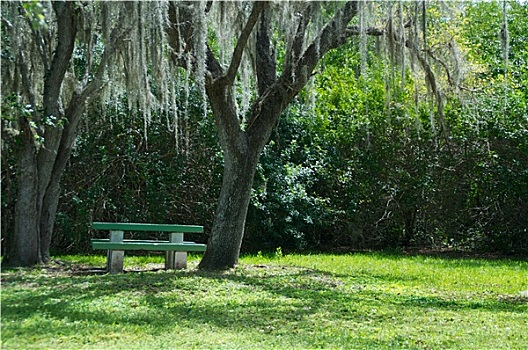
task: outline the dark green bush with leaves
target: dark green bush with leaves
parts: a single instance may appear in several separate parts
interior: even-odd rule
[[[386,80],[381,60],[369,56],[370,65],[366,76],[359,76],[360,59],[356,43],[330,54],[325,61],[325,70],[316,80],[314,90],[300,97],[278,125],[273,141],[265,151],[256,181],[248,225],[250,247],[256,249],[281,246],[289,249],[388,248],[420,247],[511,252],[526,252],[528,248],[528,142],[527,50],[525,46],[528,14],[526,5],[512,4],[509,9],[510,47],[509,64],[512,70],[505,75],[499,37],[491,41],[489,32],[500,34],[501,19],[496,16],[490,21],[490,9],[499,6],[494,3],[476,3],[467,6],[473,20],[467,24],[468,55],[478,56],[482,69],[471,101],[461,101],[456,95],[446,101],[444,133],[439,133],[437,124],[433,126],[427,104],[413,104],[412,88],[397,81],[387,97]],[[315,99],[315,109],[309,107],[311,99]]]

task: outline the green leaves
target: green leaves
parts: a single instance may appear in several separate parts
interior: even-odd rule
[[[31,1],[23,2],[22,7],[25,11],[25,16],[31,23],[33,30],[47,29],[48,25],[46,21],[48,14],[48,8],[44,7],[41,1],[33,0]]]

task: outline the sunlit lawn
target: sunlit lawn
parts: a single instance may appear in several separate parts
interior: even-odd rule
[[[2,349],[61,349],[93,348],[150,349],[210,348],[217,349],[306,349],[310,348],[381,349],[528,349],[528,262],[509,260],[450,259],[417,256],[360,253],[348,255],[296,255],[250,256],[242,258],[240,267],[224,273],[207,273],[194,270],[199,257],[193,257],[188,271],[163,271],[161,257],[127,257],[125,265],[126,273],[114,275],[93,272],[105,266],[105,256],[71,256],[56,258],[65,263],[29,270],[2,271]]]

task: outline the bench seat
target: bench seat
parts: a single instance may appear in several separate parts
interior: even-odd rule
[[[161,251],[176,251],[199,252],[205,252],[206,248],[206,244],[203,244],[192,242],[172,243],[168,241],[148,240],[123,240],[123,242],[111,242],[110,239],[92,239],[91,241],[93,249],[116,250],[138,250]]]

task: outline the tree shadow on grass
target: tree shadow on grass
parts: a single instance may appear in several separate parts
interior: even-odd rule
[[[20,273],[9,274],[2,279],[4,291],[2,298],[2,322],[8,334],[16,328],[16,322],[34,317],[41,317],[40,323],[24,326],[24,332],[44,335],[52,333],[73,335],[77,332],[75,323],[86,322],[90,325],[110,326],[133,325],[144,327],[144,332],[153,335],[173,331],[175,327],[202,327],[206,324],[235,331],[253,330],[273,334],[279,334],[295,325],[313,335],[324,326],[313,322],[322,313],[335,322],[347,322],[384,321],[379,316],[369,313],[371,309],[390,304],[390,309],[396,316],[400,308],[416,310],[416,314],[423,314],[425,309],[434,309],[456,311],[479,310],[493,312],[522,313],[528,311],[526,300],[517,302],[497,299],[473,300],[463,300],[433,296],[400,295],[397,291],[368,288],[368,283],[374,279],[380,285],[394,283],[397,276],[381,276],[371,277],[336,274],[309,268],[258,265],[247,266],[224,273],[215,273],[200,271],[143,271],[112,275],[101,274],[102,270],[88,267],[60,274],[43,273],[36,275]],[[304,341],[312,341],[308,335]]]
[[[404,307],[429,308],[433,307],[454,310],[474,310],[479,309],[488,311],[507,312],[528,312],[528,296],[514,296],[502,295],[495,298],[482,291],[480,300],[464,299],[462,300],[453,295],[443,296],[428,295],[430,296],[403,294],[399,291],[393,291],[385,289],[378,291],[368,287],[369,281],[379,285],[390,284],[396,282],[405,282],[418,279],[405,276],[381,275],[359,276],[344,274],[332,274],[325,271],[305,268],[294,268],[298,271],[289,274],[270,276],[251,276],[236,274],[210,274],[198,271],[192,273],[214,279],[225,279],[250,286],[256,286],[270,293],[283,297],[308,301],[313,305],[324,307],[329,301],[334,303],[356,301],[361,301],[366,298],[377,303],[388,303]]]

